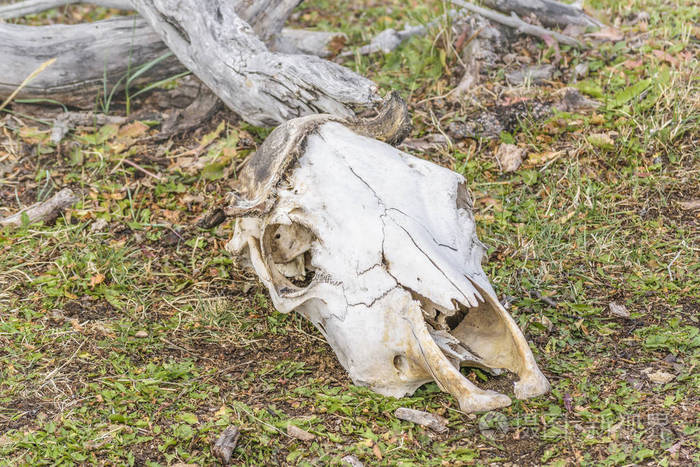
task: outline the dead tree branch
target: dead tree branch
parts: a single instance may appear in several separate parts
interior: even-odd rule
[[[0,23],[0,69],[4,70],[0,75],[0,97],[8,96],[36,69],[48,58],[56,57],[56,61],[22,89],[16,98],[49,98],[70,105],[83,108],[94,108],[98,95],[109,93],[119,80],[130,71],[169,52],[167,47],[149,25],[140,17],[125,17],[74,25],[29,26]],[[169,57],[131,83],[134,87],[175,75],[184,69],[175,57]]]
[[[524,22],[514,13],[509,16],[460,0],[451,0],[452,3],[488,19],[513,28],[522,33],[532,35],[541,38],[546,39],[550,37],[560,43],[575,47],[582,48],[583,44],[579,41],[569,36]]]
[[[532,14],[545,26],[550,27],[559,27],[564,28],[569,25],[574,25],[586,27],[600,27],[604,24],[588,15],[581,9],[575,6],[561,3],[553,0],[483,0],[482,3],[490,8],[509,14],[514,13],[522,17]]]
[[[279,36],[274,42],[272,46],[275,51],[283,53],[300,53],[317,56],[322,58],[330,56],[337,52],[334,48],[340,48],[347,41],[347,37],[344,33],[284,28]]]

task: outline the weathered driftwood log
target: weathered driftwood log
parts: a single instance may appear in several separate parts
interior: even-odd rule
[[[0,64],[7,72],[0,77],[0,98],[9,95],[47,56],[59,59],[19,92],[18,98],[49,98],[78,107],[94,107],[99,94],[107,94],[124,85],[124,77],[132,74],[143,65],[165,55],[169,49],[160,39],[165,37],[180,59],[220,96],[227,105],[254,124],[275,124],[288,118],[319,110],[347,114],[351,105],[367,106],[375,100],[374,85],[348,70],[311,58],[292,57],[269,52],[274,50],[289,54],[300,52],[321,56],[330,55],[329,43],[340,38],[337,34],[309,31],[280,30],[286,18],[300,0],[236,0],[225,4],[228,14],[241,16],[237,24],[247,21],[269,49],[243,28],[226,29],[227,38],[210,32],[198,38],[199,29],[217,25],[223,0],[208,0],[204,2],[168,0],[141,1],[134,2],[149,13],[151,22],[157,26],[157,33],[140,16],[74,26],[27,27],[0,23]],[[574,8],[549,0],[538,0],[534,3],[517,0],[490,0],[495,6],[515,12],[545,12],[558,21],[595,25],[600,24]],[[553,38],[565,44],[580,46],[575,39],[473,5],[455,1],[470,10],[529,34]],[[129,84],[132,88],[172,76],[184,70],[184,66],[172,56],[155,64]],[[29,0],[0,7],[0,17],[12,17],[64,4],[78,3],[74,0]],[[383,34],[393,46],[412,34],[425,32],[426,26],[417,26]],[[123,9],[133,9],[134,3],[129,0],[92,0],[96,4]],[[360,49],[360,53],[388,48],[374,42]],[[231,47],[246,48],[240,54]],[[267,112],[254,118],[262,107]],[[183,32],[183,40],[176,39]]]
[[[522,17],[532,14],[545,26],[552,27],[559,27],[563,28],[569,25],[574,25],[588,27],[601,27],[602,23],[588,15],[580,8],[552,0],[483,0],[482,3],[489,7],[508,14],[514,13]]]
[[[94,107],[98,94],[110,93],[117,82],[143,65],[167,53],[168,47],[160,40],[164,37],[181,62],[191,69],[231,108],[252,124],[273,125],[302,114],[324,111],[349,115],[351,105],[368,106],[377,100],[374,83],[347,69],[311,56],[277,54],[269,51],[265,45],[251,30],[261,37],[270,37],[270,43],[286,43],[288,50],[296,51],[295,43],[310,51],[305,35],[292,31],[282,40],[273,39],[297,0],[240,0],[232,3],[221,0],[210,0],[203,3],[192,1],[172,2],[156,1],[136,2],[156,28],[154,29],[141,17],[122,18],[81,25],[33,27],[0,23],[0,63],[8,72],[0,77],[0,97],[8,95],[49,55],[60,58],[21,91],[17,98],[49,98],[79,107]],[[134,87],[174,75],[184,68],[175,57],[169,57],[150,68],[130,84]],[[237,11],[256,17],[238,17]]]
[[[241,17],[248,21],[257,33],[266,40],[274,36],[281,30],[284,23],[294,7],[298,5],[301,0],[232,0],[232,3]],[[26,0],[12,4],[0,6],[0,19],[11,19],[41,12],[50,9],[62,6],[82,3],[123,10],[135,10],[131,0]]]
[[[301,0],[234,0],[233,3],[239,15],[251,24],[256,33],[266,42],[280,31],[293,8],[299,4]],[[131,0],[26,0],[12,4],[0,6],[0,19],[11,19],[37,13],[54,8],[67,5],[83,3],[123,10],[134,10]]]
[[[0,64],[5,72],[0,75],[0,100],[12,93],[28,75],[44,62],[46,57],[58,57],[57,61],[47,68],[18,93],[17,99],[50,99],[80,108],[94,108],[98,97],[106,92],[111,93],[113,88],[121,78],[133,73],[141,66],[169,53],[168,48],[143,18],[135,16],[108,20],[87,24],[41,26],[37,27],[0,23]],[[314,54],[322,57],[330,55],[329,43],[341,34],[311,31],[283,30],[281,38],[274,44],[285,44],[284,52]],[[172,55],[161,61],[130,83],[132,90],[142,85],[170,77],[188,70]],[[123,79],[118,88],[123,88]]]
[[[26,215],[29,224],[42,221],[47,222],[51,221],[57,217],[62,211],[72,206],[78,199],[70,189],[64,188],[49,199],[41,203],[37,203],[10,216],[0,219],[0,226],[21,226]]]
[[[403,106],[391,103],[397,112],[382,113],[384,119],[393,117],[397,123],[380,125],[328,115],[315,115],[292,120],[274,130],[239,176],[227,213],[239,217],[227,249],[252,266],[266,287],[277,310],[284,313],[296,311],[314,324],[327,340],[354,382],[385,395],[401,397],[432,380],[458,400],[462,411],[487,411],[511,404],[509,396],[479,388],[459,372],[460,365],[493,370],[507,369],[520,377],[514,387],[515,398],[535,397],[550,388],[517,324],[500,303],[480,264],[486,248],[478,241],[471,200],[463,176],[400,151],[371,137],[397,143],[406,126]]]

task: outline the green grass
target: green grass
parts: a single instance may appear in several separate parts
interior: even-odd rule
[[[516,172],[502,175],[493,154],[500,141],[456,140],[450,149],[417,154],[458,171],[467,178],[474,196],[480,238],[489,245],[486,271],[500,296],[512,297],[510,311],[530,341],[538,363],[552,383],[552,393],[486,414],[463,415],[452,398],[430,383],[408,398],[391,399],[352,385],[320,334],[299,316],[276,313],[257,280],[238,269],[223,247],[233,231],[229,223],[208,231],[192,225],[211,206],[221,203],[239,164],[269,132],[238,123],[229,112],[220,113],[197,132],[159,146],[135,140],[158,131],[149,122],[138,128],[82,128],[57,148],[48,141],[49,129],[21,116],[0,126],[0,216],[50,195],[57,187],[70,186],[81,193],[81,202],[54,224],[0,230],[0,465],[128,464],[132,465],[213,464],[210,445],[229,423],[243,432],[233,457],[237,464],[337,465],[342,457],[353,453],[367,465],[517,464],[688,465],[700,463],[699,387],[700,217],[678,204],[700,194],[697,7],[666,0],[620,2],[600,0],[587,4],[620,27],[625,39],[580,51],[562,48],[562,71],[587,62],[590,74],[576,83],[565,73],[543,86],[508,88],[500,67],[483,76],[471,99],[426,99],[444,95],[460,81],[458,61],[448,44],[456,40],[440,28],[424,38],[413,38],[388,56],[351,57],[344,63],[375,80],[384,90],[397,89],[409,99],[415,127],[412,137],[445,131],[449,123],[514,98],[549,100],[563,86],[573,86],[602,103],[594,112],[557,113],[543,122],[524,117],[501,139],[527,148],[531,158]],[[441,12],[441,3],[365,2],[328,15],[333,3],[317,0],[300,6],[298,24],[347,32],[350,48],[360,46],[384,28],[428,20]],[[442,435],[394,418],[393,411],[400,405],[435,412],[449,419],[449,432]],[[535,39],[521,39],[512,47],[538,64],[554,61],[554,52]],[[508,382],[472,370],[467,376],[483,387],[501,387]],[[313,442],[296,441],[285,434],[290,422],[316,435]],[[653,384],[646,375],[659,369],[676,376],[666,384]],[[612,316],[607,309],[612,301],[627,306],[629,319]],[[649,25],[627,23],[631,13],[649,12]],[[180,154],[201,146],[203,150],[199,166]],[[124,158],[161,177],[160,181],[123,162]],[[125,111],[123,98],[117,95],[111,111]],[[556,307],[534,297],[548,296]]]

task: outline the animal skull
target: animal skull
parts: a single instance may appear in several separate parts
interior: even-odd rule
[[[518,399],[544,394],[549,388],[518,326],[499,302],[480,264],[485,249],[476,236],[471,200],[463,178],[452,171],[401,152],[390,145],[364,135],[383,136],[396,143],[407,131],[405,105],[393,95],[383,113],[373,121],[349,121],[327,115],[296,118],[274,130],[241,174],[227,214],[239,217],[228,250],[249,261],[268,290],[275,307],[283,314],[295,310],[313,323],[327,340],[355,384],[366,386],[381,394],[399,397],[413,393],[418,387],[431,380],[458,399],[461,410],[468,412],[491,410],[511,404],[509,396],[478,388],[460,373],[460,366],[480,367],[495,373],[506,369],[520,376],[513,391]]]

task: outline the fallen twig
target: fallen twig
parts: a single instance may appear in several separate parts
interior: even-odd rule
[[[558,307],[558,303],[552,299],[546,296],[542,295],[539,291],[535,290],[531,290],[530,293],[532,297],[543,302],[544,303],[549,306],[556,308]]]
[[[77,126],[86,126],[112,124],[121,125],[127,121],[127,117],[112,116],[91,112],[66,112],[56,117],[51,132],[50,141],[57,145],[70,130]]]
[[[394,414],[397,418],[424,426],[425,426],[438,433],[443,433],[448,431],[447,424],[447,420],[440,416],[426,412],[408,408],[401,407],[396,410]]]
[[[133,167],[147,175],[159,181],[163,181],[162,177],[159,175],[155,174],[152,172],[129,160],[125,158],[121,161]]]
[[[61,212],[74,204],[78,199],[71,189],[65,187],[48,200],[40,203],[37,203],[12,215],[0,220],[0,225],[5,226],[11,225],[16,226],[22,225],[22,219],[26,216],[30,224],[41,221],[48,222],[56,218]]]
[[[403,30],[398,31],[392,28],[385,29],[372,38],[369,44],[365,45],[354,51],[345,51],[339,56],[349,56],[357,54],[362,55],[367,55],[379,52],[388,53],[394,50],[405,41],[413,36],[424,35],[431,29],[445,20],[445,16],[443,15],[424,25],[406,25]],[[456,11],[452,10],[446,14],[451,17],[457,15]]]
[[[470,11],[478,14],[491,20],[513,28],[522,33],[532,35],[544,39],[548,36],[563,44],[572,46],[582,48],[583,44],[579,41],[569,36],[541,27],[529,24],[522,20],[513,12],[510,17],[488,9],[480,7],[465,1],[459,0],[449,0],[454,4]]]

